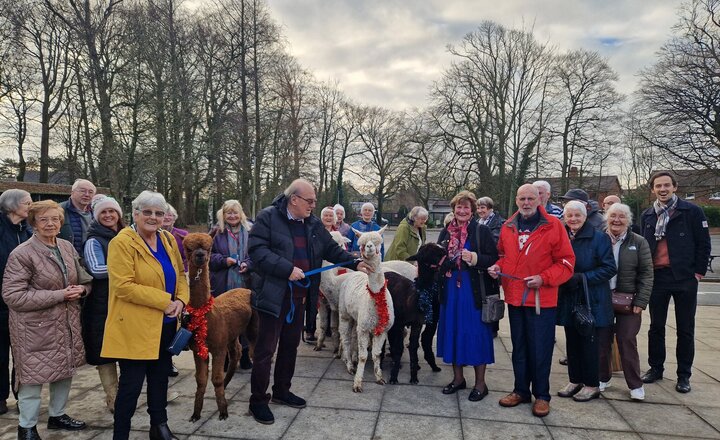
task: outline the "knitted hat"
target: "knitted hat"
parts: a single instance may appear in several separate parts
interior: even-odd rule
[[[93,211],[93,215],[96,220],[98,220],[100,213],[105,209],[110,208],[116,210],[121,219],[123,215],[122,210],[118,202],[114,198],[107,196],[103,194],[98,194],[93,197],[91,204]]]

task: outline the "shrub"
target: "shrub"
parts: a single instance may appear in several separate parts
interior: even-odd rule
[[[712,206],[702,206],[702,208],[708,221],[709,227],[720,227],[720,207]]]

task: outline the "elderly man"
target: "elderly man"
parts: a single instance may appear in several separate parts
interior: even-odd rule
[[[581,189],[576,188],[568,190],[566,194],[560,197],[565,203],[571,200],[577,200],[581,202],[586,206],[587,214],[586,222],[593,226],[593,228],[601,232],[604,232],[606,228],[605,220],[603,216],[599,211],[599,205],[594,200],[590,200],[588,193]]]
[[[540,203],[544,208],[547,213],[561,220],[563,219],[563,209],[560,207],[549,202],[552,194],[551,189],[551,185],[547,181],[543,180],[539,180],[532,183],[532,184],[537,190],[539,194],[540,199]]]
[[[64,223],[58,236],[71,242],[79,255],[83,255],[83,249],[84,237],[93,217],[91,208],[90,207],[92,199],[96,192],[96,186],[91,182],[84,179],[77,179],[72,186],[70,198],[59,205],[64,209]]]
[[[250,412],[258,423],[274,424],[274,417],[268,405],[272,397],[266,393],[269,384],[272,359],[277,348],[272,399],[274,403],[299,408],[306,407],[306,401],[289,391],[294,373],[297,351],[302,331],[305,306],[308,302],[316,303],[320,278],[319,274],[310,277],[310,286],[306,289],[290,283],[305,278],[305,271],[321,267],[323,259],[335,263],[353,261],[349,267],[366,272],[370,268],[362,262],[354,262],[353,257],[337,245],[319,219],[311,214],[317,202],[314,187],[305,179],[297,179],[269,206],[259,213],[249,235],[249,255],[254,264],[257,287],[253,292],[252,303],[259,316],[259,335],[254,354],[254,361],[251,378]]]
[[[621,203],[621,198],[616,195],[607,195],[603,200],[602,206],[603,210],[603,213],[607,212],[610,206],[611,206],[616,203]]]
[[[502,285],[508,307],[508,313],[513,347],[512,360],[515,379],[513,392],[499,401],[501,406],[511,407],[530,402],[532,393],[536,399],[531,412],[537,417],[545,417],[550,411],[549,380],[555,332],[558,286],[569,280],[573,273],[575,258],[568,236],[561,222],[543,209],[536,186],[525,184],[518,189],[516,199],[518,210],[502,227],[498,247],[500,258],[496,264],[488,268],[488,272],[494,279],[502,275]]]

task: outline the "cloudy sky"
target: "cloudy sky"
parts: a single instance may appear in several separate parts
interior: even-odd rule
[[[457,44],[483,20],[492,20],[509,27],[533,27],[536,38],[563,51],[581,48],[598,51],[609,59],[610,64],[620,75],[618,87],[621,92],[630,93],[635,89],[637,71],[653,62],[655,52],[670,35],[672,26],[676,23],[678,0],[399,0],[268,0],[271,14],[283,28],[291,53],[320,80],[338,80],[341,88],[350,97],[360,103],[399,109],[424,106],[430,84],[439,78],[451,59],[447,51],[447,44]]]

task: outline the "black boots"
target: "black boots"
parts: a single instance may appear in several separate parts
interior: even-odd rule
[[[249,349],[250,348],[246,347],[242,349],[242,352],[240,362],[240,367],[241,369],[246,370],[250,369],[254,366],[253,365],[249,355]]]
[[[39,435],[35,426],[31,428],[25,428],[18,426],[18,440],[41,440],[41,437]]]
[[[81,430],[86,428],[85,422],[71,418],[66,414],[56,417],[48,417],[47,429],[52,430],[56,430],[58,429],[72,431]]]
[[[172,434],[166,422],[158,425],[152,425],[149,432],[149,436],[150,440],[179,440]]]

